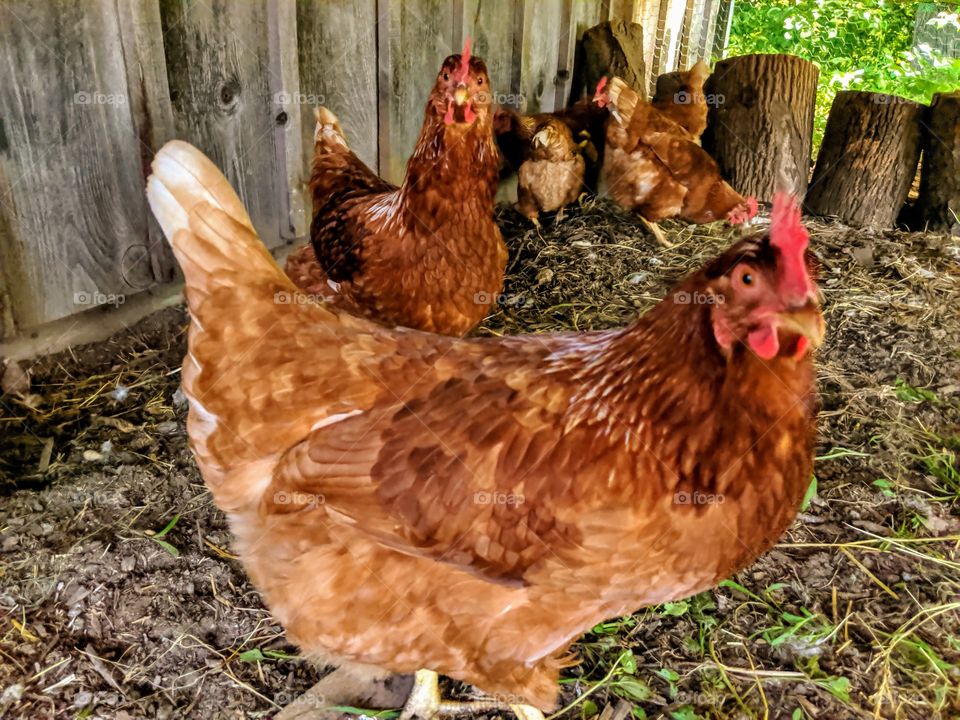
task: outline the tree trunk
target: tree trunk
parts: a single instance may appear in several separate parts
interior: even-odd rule
[[[927,119],[923,126],[923,162],[918,204],[921,221],[926,228],[960,235],[960,90],[947,94],[938,94],[934,96]]]
[[[600,23],[585,32],[577,48],[573,84],[571,90],[570,105],[583,97],[592,98],[597,84],[601,77],[617,75],[629,84],[644,100],[647,96],[646,77],[643,50],[643,28],[639,24],[617,20]]]
[[[903,205],[916,172],[921,147],[920,124],[925,106],[896,96],[856,91],[840,91],[834,100],[805,204],[810,212],[821,215],[833,215],[852,226],[892,227]]]
[[[710,106],[707,128],[702,137],[702,145],[717,161],[724,177],[739,193],[770,202],[777,190],[787,189],[802,197],[806,189],[809,172],[815,100],[819,70],[816,65],[795,56],[758,54],[729,58],[717,63],[705,87],[706,100]]]

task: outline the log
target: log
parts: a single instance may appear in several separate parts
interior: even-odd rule
[[[917,169],[921,148],[920,124],[925,106],[896,96],[856,91],[840,91],[833,102],[805,204],[808,211],[818,215],[831,215],[852,226],[889,228],[893,226],[906,198]]]
[[[624,80],[646,100],[647,91],[643,47],[643,29],[641,25],[617,20],[600,23],[585,32],[578,48],[570,100],[570,105],[583,97],[591,97],[598,82],[602,76],[617,75]]]
[[[795,56],[758,54],[729,58],[717,63],[705,87],[705,95],[711,99],[707,127],[702,137],[702,146],[717,160],[724,178],[739,192],[770,202],[777,190],[787,189],[802,197],[806,189],[809,172],[818,69],[814,64]]]
[[[922,228],[960,235],[960,91],[934,95],[926,121],[922,122],[923,161],[918,205]]]

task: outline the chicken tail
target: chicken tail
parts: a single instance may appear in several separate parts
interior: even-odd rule
[[[613,76],[606,87],[606,92],[609,99],[611,114],[616,122],[622,126],[627,126],[633,116],[635,109],[641,100],[639,96],[622,78]]]
[[[336,115],[325,107],[319,106],[313,111],[317,122],[314,135],[315,145],[314,151],[315,155],[327,152],[349,150],[349,146],[342,128]]]
[[[220,170],[198,149],[185,142],[174,140],[164,145],[152,161],[152,173],[147,184],[147,198],[151,208],[172,247],[185,278],[187,300],[193,314],[198,310],[202,299],[218,288],[228,287],[242,293],[252,283],[274,282],[278,289],[294,292],[295,288],[282,272],[258,236],[242,203]]]

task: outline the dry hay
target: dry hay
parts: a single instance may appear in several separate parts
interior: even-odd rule
[[[776,549],[716,591],[599,626],[577,646],[583,663],[568,671],[563,693],[577,718],[626,698],[650,717],[789,717],[797,709],[811,717],[949,718],[960,714],[960,608],[957,452],[960,448],[960,315],[957,311],[959,241],[934,235],[861,231],[810,220],[811,245],[820,260],[829,335],[819,359],[823,407],[817,465],[818,493]],[[33,396],[22,402],[4,396],[0,410],[0,481],[7,496],[0,508],[0,605],[4,613],[0,644],[0,716],[36,718],[85,713],[91,717],[267,717],[317,679],[317,670],[294,654],[228,550],[231,538],[222,514],[213,508],[186,448],[178,370],[183,351],[183,311],[169,309],[109,342],[42,359],[33,368]],[[726,247],[739,232],[721,225],[664,224],[673,248],[659,247],[635,218],[602,201],[590,202],[538,231],[510,209],[498,214],[512,255],[503,299],[480,333],[614,328],[656,302],[674,282]]]

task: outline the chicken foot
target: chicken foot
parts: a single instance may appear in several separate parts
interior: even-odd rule
[[[653,235],[659,244],[668,250],[674,246],[666,238],[665,234],[658,224],[650,221],[640,215],[639,217],[642,222]]]
[[[434,720],[438,715],[457,716],[494,710],[509,710],[520,720],[545,720],[540,710],[528,705],[506,703],[491,699],[483,699],[465,702],[448,701],[442,700],[439,689],[439,678],[436,672],[423,669],[416,672],[413,687],[401,713],[399,720]]]

